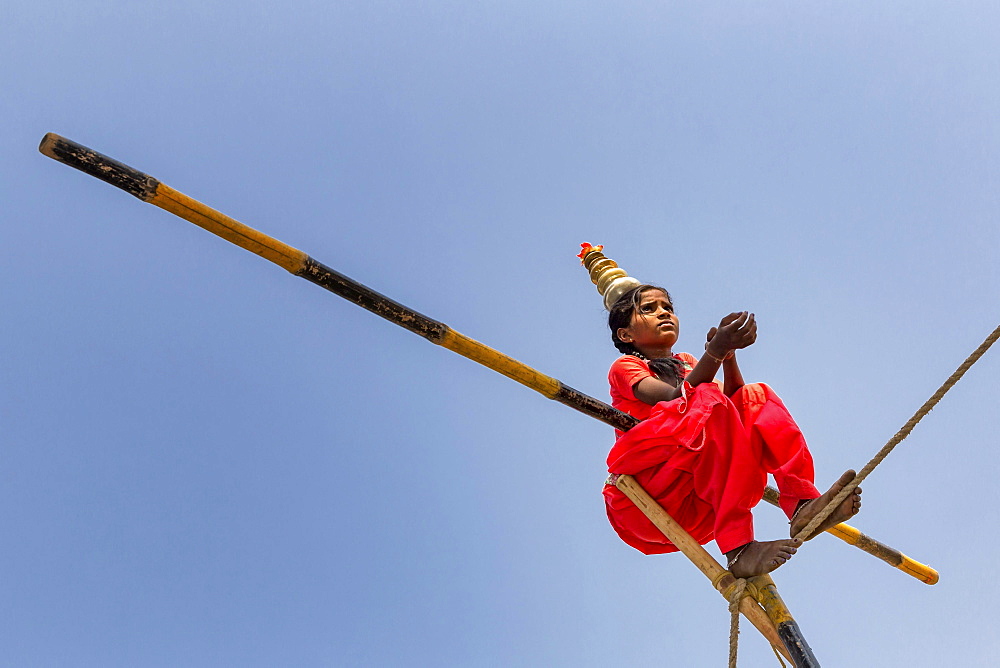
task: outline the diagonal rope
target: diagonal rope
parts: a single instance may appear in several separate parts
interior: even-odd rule
[[[1000,337],[1000,326],[998,326],[923,405],[856,476],[853,480],[840,491],[794,538],[804,540],[814,532],[832,513],[888,455],[894,447],[907,437],[919,421],[930,412],[941,399]]]

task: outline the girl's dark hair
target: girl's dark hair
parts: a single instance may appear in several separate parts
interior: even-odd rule
[[[666,294],[669,301],[673,304],[673,300],[667,290],[661,287],[649,284],[645,284],[634,287],[622,294],[610,309],[608,321],[613,344],[621,353],[634,355],[642,359],[646,359],[632,344],[623,341],[617,336],[618,329],[629,327],[633,315],[637,310],[643,293],[652,290],[657,290]],[[681,381],[683,362],[674,358],[659,358],[647,361],[651,370],[659,379],[676,385]]]

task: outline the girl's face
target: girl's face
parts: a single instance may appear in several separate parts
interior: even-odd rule
[[[627,343],[631,343],[646,356],[664,356],[660,353],[669,352],[677,340],[679,333],[679,322],[668,296],[660,290],[647,290],[640,295],[639,303],[632,315],[629,326],[618,330],[618,338]]]

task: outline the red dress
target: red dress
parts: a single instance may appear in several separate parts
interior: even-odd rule
[[[714,539],[723,553],[753,540],[752,508],[761,500],[769,474],[773,475],[781,494],[780,505],[789,518],[801,500],[821,496],[814,484],[813,461],[802,434],[779,397],[765,384],[747,384],[730,398],[725,396],[716,383],[704,383],[695,387],[683,381],[681,397],[649,406],[635,397],[633,387],[643,378],[653,376],[646,362],[628,354],[615,361],[609,373],[613,406],[644,421],[618,437],[607,459],[610,473],[629,474],[702,545]],[[605,485],[604,494],[610,523],[625,542],[646,554],[674,552],[678,550],[614,485]],[[685,377],[698,360],[683,352],[674,356],[686,363]]]

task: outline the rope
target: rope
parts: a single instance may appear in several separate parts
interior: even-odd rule
[[[794,538],[804,540],[814,532],[832,513],[889,454],[892,450],[910,434],[919,421],[929,413],[945,395],[1000,337],[999,325],[918,410],[872,459],[862,469]],[[739,608],[742,597],[746,595],[747,583],[746,579],[738,579],[726,593],[731,615],[729,653],[729,668],[737,668],[739,625]],[[778,652],[771,647],[783,667],[784,662]]]
[[[729,602],[729,610],[731,614],[729,657],[729,668],[737,668],[737,662],[739,627],[740,603],[745,596],[759,601],[760,592],[754,584],[746,579],[735,579],[723,590],[721,586],[722,579],[733,576],[729,571],[723,571],[713,581],[713,586],[720,591]],[[771,649],[775,654],[782,668],[786,666],[777,648],[771,644]]]
[[[729,668],[737,668],[738,637],[739,635],[739,613],[740,602],[746,592],[747,582],[745,579],[737,579],[734,585],[728,594],[729,608],[731,615],[729,646]]]
[[[889,441],[849,484],[844,487],[794,538],[805,541],[829,516],[889,454],[895,446],[905,439],[920,420],[929,413],[942,398],[1000,337],[1000,325],[984,341],[958,368]]]

